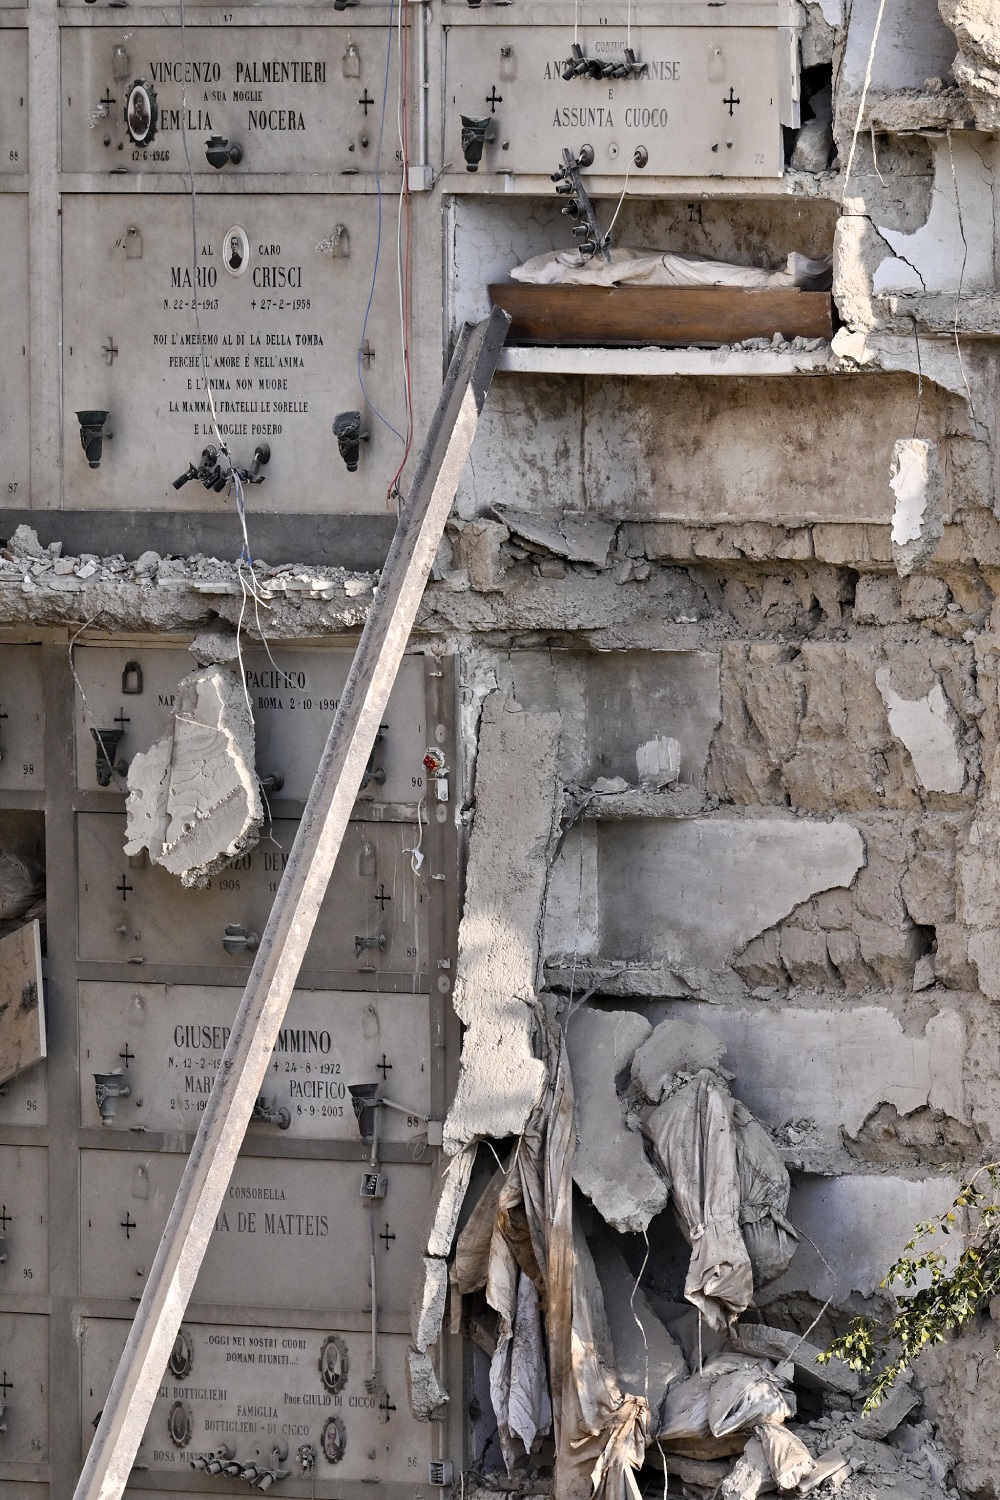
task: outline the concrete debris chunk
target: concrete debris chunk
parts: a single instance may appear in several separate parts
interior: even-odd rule
[[[227,622],[219,620],[199,631],[189,645],[188,650],[200,667],[208,667],[217,664],[224,665],[238,661],[239,652],[239,636],[235,628]]]
[[[444,1421],[450,1396],[438,1380],[430,1354],[410,1348],[407,1353],[406,1371],[410,1408],[415,1419],[422,1422],[435,1421]]]
[[[608,1224],[621,1233],[642,1233],[652,1218],[666,1206],[670,1187],[646,1158],[642,1135],[627,1128],[616,1088],[616,1079],[629,1069],[637,1047],[649,1037],[653,1028],[643,1017],[628,1011],[606,1012],[585,1008],[573,1015],[566,1028],[566,1046],[575,1087],[577,1136],[573,1173],[577,1186],[585,1193]]]
[[[677,782],[679,778],[681,754],[680,740],[663,734],[639,746],[636,752],[636,760],[640,787],[646,791],[658,791]]]
[[[719,1490],[720,1500],[757,1500],[758,1495],[775,1492],[776,1485],[767,1462],[760,1439],[755,1436],[750,1438],[743,1452]]]
[[[669,1018],[660,1023],[636,1052],[632,1062],[631,1075],[634,1091],[651,1104],[658,1104],[673,1076],[678,1073],[694,1075],[703,1068],[718,1070],[726,1051],[726,1045],[708,1028],[700,1024]]]
[[[17,526],[9,539],[7,544],[9,551],[19,558],[42,558],[48,555],[45,549],[41,547],[36,531],[32,528],[22,523]]]
[[[942,18],[955,34],[959,52],[952,65],[954,77],[972,108],[976,126],[980,131],[995,131],[1000,129],[1000,20],[994,0],[938,0],[938,9]]]
[[[242,683],[231,668],[217,665],[201,668],[182,679],[176,690],[176,707],[166,733],[145,752],[136,755],[129,766],[125,854],[132,855],[148,848],[150,859],[180,877],[184,886],[203,886],[234,857],[257,845],[264,812],[255,770],[253,724]]]
[[[820,1350],[794,1333],[761,1324],[740,1323],[731,1333],[730,1342],[733,1347],[748,1354],[781,1362],[793,1360],[796,1380],[805,1387],[818,1390],[829,1390],[852,1396],[856,1395],[859,1389],[858,1375],[842,1360],[835,1358],[824,1364],[816,1363]]]
[[[912,1389],[913,1371],[909,1368],[899,1376],[889,1394],[878,1407],[862,1415],[851,1429],[856,1436],[867,1440],[882,1441],[897,1429],[911,1411],[920,1405],[921,1397]]]
[[[926,439],[899,439],[894,443],[889,482],[895,497],[891,534],[892,557],[899,577],[905,577],[930,559],[943,534],[942,499],[943,481],[936,443]]]
[[[614,525],[593,517],[576,517],[563,513],[549,517],[503,505],[493,505],[493,513],[512,532],[527,542],[573,562],[588,563],[598,568],[606,565],[616,529]]]

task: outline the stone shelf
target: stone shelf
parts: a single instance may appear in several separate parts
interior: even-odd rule
[[[616,348],[527,346],[506,348],[502,353],[499,370],[506,373],[566,375],[623,376],[784,376],[832,370],[834,361],[828,344],[815,351],[796,351],[790,348],[755,350],[691,348]]]

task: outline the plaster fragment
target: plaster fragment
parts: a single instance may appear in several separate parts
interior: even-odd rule
[[[876,673],[876,682],[886,707],[890,728],[909,753],[920,783],[926,790],[953,793],[961,792],[965,779],[965,764],[958,741],[958,725],[939,680],[925,697],[914,700],[905,698],[892,688],[890,668],[882,667]]]
[[[557,555],[571,561],[584,562],[600,567],[605,566],[615,533],[615,525],[595,517],[577,517],[562,513],[549,517],[501,505],[494,505],[494,514],[514,533],[530,543],[536,544]]]
[[[478,1137],[520,1134],[545,1085],[545,1064],[533,1054],[535,988],[541,919],[548,867],[548,853],[560,802],[557,770],[561,716],[554,712],[524,712],[514,698],[495,692],[484,701],[476,776],[476,814],[470,841],[464,910],[460,925],[454,1008],[466,1028],[457,1090],[445,1124],[445,1150],[451,1154]]]
[[[188,650],[199,666],[207,667],[217,664],[229,664],[237,661],[239,656],[239,638],[236,629],[226,621],[218,620],[200,629],[190,644]]]
[[[658,1104],[670,1079],[678,1072],[694,1074],[705,1068],[723,1072],[720,1066],[726,1051],[726,1043],[706,1026],[669,1017],[660,1023],[636,1053],[631,1068],[632,1083],[638,1093],[652,1104]]]
[[[972,107],[978,130],[994,131],[1000,128],[1000,21],[994,0],[938,0],[938,9],[945,23],[954,31],[959,49],[952,68],[955,78]]]
[[[680,772],[681,746],[679,740],[663,734],[639,746],[636,752],[636,761],[640,786],[646,791],[656,791],[676,783]]]
[[[180,877],[185,886],[202,886],[231,859],[256,845],[264,816],[255,769],[253,723],[241,682],[230,666],[203,667],[182,679],[177,688],[176,706],[166,733],[145,752],[134,757],[129,768],[125,854],[132,855],[146,847],[152,860]]]
[[[666,1206],[670,1187],[646,1158],[641,1134],[626,1128],[615,1080],[630,1067],[637,1048],[648,1039],[653,1029],[644,1018],[630,1011],[607,1012],[584,1008],[571,1017],[566,1029],[566,1045],[574,1084],[578,1141],[573,1164],[574,1180],[609,1225],[621,1233],[643,1233],[652,1218]]]
[[[415,1282],[413,1299],[411,1307],[411,1326],[414,1345],[419,1352],[424,1353],[436,1342],[443,1324],[448,1284],[448,1263],[444,1258],[425,1256],[423,1260],[423,1275]]]
[[[943,483],[936,444],[929,440],[912,438],[898,440],[894,443],[889,482],[896,498],[891,532],[893,558],[899,577],[905,577],[929,559],[943,534],[942,503]]]

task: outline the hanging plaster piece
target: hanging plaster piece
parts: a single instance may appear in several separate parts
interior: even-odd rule
[[[432,1257],[444,1257],[448,1255],[452,1247],[460,1213],[468,1187],[476,1154],[476,1146],[470,1145],[459,1151],[444,1167],[438,1180],[425,1255]]]
[[[628,1011],[606,1012],[584,1008],[572,1016],[566,1027],[566,1046],[576,1090],[577,1143],[573,1169],[574,1180],[609,1225],[621,1233],[644,1232],[652,1218],[665,1207],[669,1197],[669,1186],[646,1158],[641,1133],[627,1129],[616,1089],[616,1077],[629,1068],[637,1048],[649,1038],[652,1028],[645,1018]]]
[[[965,763],[958,742],[959,726],[938,680],[928,694],[915,700],[905,698],[892,688],[890,668],[882,667],[876,673],[875,680],[885,704],[890,728],[909,753],[919,781],[926,790],[954,793],[961,792],[965,779]]]
[[[233,858],[256,845],[264,815],[255,769],[253,723],[241,681],[230,666],[213,665],[196,670],[178,683],[175,709],[167,731],[147,752],[136,755],[129,766],[125,854],[132,855],[147,847],[150,858],[181,878],[183,886],[203,886]]]
[[[929,560],[943,534],[942,503],[943,483],[936,444],[929,440],[912,438],[898,440],[894,443],[889,483],[896,498],[891,531],[892,554],[898,575],[904,577]]]
[[[425,1256],[423,1260],[423,1276],[415,1281],[411,1310],[411,1330],[415,1347],[421,1353],[425,1353],[437,1340],[443,1323],[448,1285],[448,1262],[442,1258]]]
[[[454,1010],[466,1027],[457,1091],[445,1124],[445,1150],[451,1154],[478,1137],[520,1135],[545,1083],[545,1066],[533,1053],[535,983],[539,953],[539,931],[548,870],[548,853],[561,801],[557,767],[561,716],[552,712],[525,712],[514,698],[495,692],[484,701],[476,776],[476,812],[470,842],[465,905],[459,931]]]
[[[239,638],[237,630],[226,621],[217,620],[198,631],[188,648],[189,651],[199,666],[207,666],[232,663],[238,661],[239,653]]]
[[[418,1422],[444,1421],[450,1397],[438,1380],[430,1354],[410,1348],[407,1354],[406,1372],[411,1412]]]

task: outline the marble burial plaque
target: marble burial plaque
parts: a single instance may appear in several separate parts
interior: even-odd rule
[[[0,1316],[0,1370],[3,1382],[3,1419],[6,1429],[2,1436],[2,1464],[42,1464],[48,1461],[48,1318],[43,1315],[3,1312]]]
[[[64,486],[68,507],[218,510],[232,514],[234,557],[242,537],[233,496],[208,489],[197,479],[172,487],[216,440],[216,425],[238,465],[249,469],[261,443],[271,450],[262,484],[245,489],[247,510],[385,513],[387,489],[402,456],[402,443],[370,410],[363,391],[400,433],[405,430],[397,293],[391,263],[382,261],[363,339],[375,255],[376,215],[365,197],[202,195],[198,201],[197,263],[192,264],[191,202],[187,194],[143,196],[63,195],[64,328]],[[364,441],[357,470],[348,473],[332,429],[334,416],[345,410],[361,410]],[[78,410],[108,412],[100,468],[91,468],[81,445]]]
[[[610,67],[623,64],[629,44],[638,66],[625,77],[562,76],[573,38],[571,27],[462,24],[458,15],[448,35],[446,93],[447,158],[459,172],[463,164],[461,115],[488,121],[480,177],[501,173],[548,176],[560,166],[564,147],[576,154],[589,145],[594,155],[583,175],[630,175],[633,181],[653,177],[777,177],[783,173],[783,146],[779,110],[779,61],[783,55],[778,27],[668,27],[580,24],[577,38],[583,57]]]
[[[143,964],[212,966],[222,971],[246,970],[265,925],[298,824],[280,818],[264,828],[260,843],[201,888],[184,888],[177,877],[138,855],[131,864],[123,852],[125,815],[84,813],[76,818],[80,878],[79,941],[81,959],[139,966]],[[361,985],[367,979],[383,988],[427,989],[429,983],[428,914],[430,901],[443,899],[445,882],[431,882],[427,861],[414,873],[411,851],[416,842],[416,824],[352,821],[348,826],[302,969],[312,982],[321,974],[324,988]],[[237,947],[232,933],[243,934]]]
[[[353,25],[349,32],[337,27],[193,27],[182,35],[179,27],[65,28],[62,37],[62,166],[68,172],[186,173],[189,154],[193,171],[211,178],[258,173],[322,173],[339,182],[342,191],[371,186],[376,164],[387,46],[387,29]],[[379,168],[387,192],[398,191],[398,167],[391,148],[396,136],[385,132]],[[389,80],[390,120],[395,120],[397,42],[394,36]],[[211,140],[239,146],[239,160],[209,152]]]
[[[257,772],[262,779],[280,773],[284,785],[271,796],[306,800],[354,655],[348,650],[271,648],[270,657],[262,648],[243,646],[244,673],[255,723]],[[97,790],[97,749],[91,728],[124,729],[117,756],[124,765],[158,739],[173,709],[177,682],[197,667],[188,650],[137,645],[133,647],[78,646],[73,656],[80,685],[77,691],[77,785],[84,789]],[[416,804],[424,794],[426,774],[422,762],[428,745],[424,704],[424,657],[409,654],[403,659],[384,718],[384,728],[372,760],[372,770],[385,777],[371,780],[362,795],[366,802]],[[124,792],[126,779],[117,773],[110,789]],[[0,706],[3,701],[4,657],[0,648]],[[4,761],[0,761],[0,787],[3,783]],[[6,727],[0,720],[0,745]]]
[[[41,661],[41,647],[30,645],[0,645],[0,790],[40,789],[44,784],[43,745],[44,718]],[[4,208],[11,200],[3,199]],[[4,376],[0,371],[0,386]]]
[[[428,1165],[390,1163],[381,1168],[388,1181],[385,1197],[374,1202],[360,1197],[363,1161],[301,1160],[243,1156],[237,1160],[192,1297],[193,1305],[311,1309],[362,1315],[371,1308],[370,1271],[373,1226],[379,1311],[388,1314],[406,1314],[425,1239],[433,1173]],[[125,1298],[142,1294],[187,1159],[182,1153],[149,1155],[111,1150],[88,1150],[81,1153],[81,1287],[84,1297]]]
[[[0,152],[0,174],[24,174],[28,168],[28,107],[27,30],[22,28],[0,30]]]
[[[45,1295],[48,1289],[48,1164],[46,1147],[2,1146],[0,1152],[0,1250],[6,1258],[0,1266],[0,1295]]]
[[[392,1108],[380,1111],[379,1139],[419,1145],[431,1107],[430,1023],[428,997],[353,992],[295,991],[260,1094],[269,1110],[279,1113],[281,1138],[360,1140],[348,1085],[383,1082],[384,1095],[416,1112],[410,1116]],[[80,987],[81,1124],[88,1129],[101,1127],[93,1074],[120,1069],[129,1094],[119,1099],[108,1130],[194,1131],[207,1102],[242,995],[239,987],[83,983]],[[275,1121],[251,1122],[251,1138],[261,1140],[275,1134]]]
[[[0,502],[11,509],[29,505],[30,444],[29,407],[28,195],[4,194],[0,200],[0,276],[4,293],[0,301]],[[4,725],[0,719],[0,745]]]
[[[433,1456],[434,1424],[418,1424],[409,1411],[405,1373],[406,1337],[381,1333],[378,1340],[379,1382],[374,1394],[365,1389],[370,1370],[370,1340],[364,1332],[335,1332],[328,1328],[287,1328],[240,1324],[203,1324],[185,1321],[172,1359],[182,1375],[167,1367],[136,1459],[145,1471],[168,1470],[194,1484],[190,1463],[227,1447],[241,1467],[255,1462],[271,1468],[273,1450],[278,1449],[278,1466],[296,1478],[303,1473],[299,1451],[308,1444],[315,1448],[315,1476],[325,1486],[331,1482],[380,1484],[406,1482],[414,1495],[426,1486],[428,1460]],[[103,1405],[130,1327],[123,1321],[86,1318],[82,1330],[84,1449],[89,1445],[93,1422]],[[158,1492],[141,1490],[156,1500]]]

